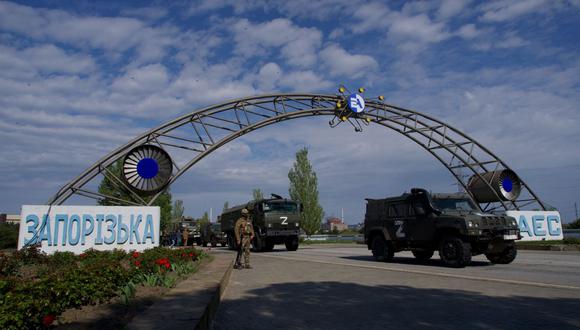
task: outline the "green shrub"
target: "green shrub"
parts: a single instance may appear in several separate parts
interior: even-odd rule
[[[171,287],[175,286],[179,276],[195,271],[194,262],[204,255],[194,248],[180,249],[156,248],[140,252],[127,253],[121,250],[107,251],[89,250],[78,256],[68,252],[59,252],[49,255],[42,253],[35,247],[28,247],[10,255],[0,254],[0,329],[44,328],[67,309],[105,302],[118,295],[125,304],[135,295],[135,285],[141,283],[158,286]]]
[[[6,223],[4,224],[0,224],[0,249],[4,249],[15,248],[17,247],[19,231],[19,225],[15,224]]]

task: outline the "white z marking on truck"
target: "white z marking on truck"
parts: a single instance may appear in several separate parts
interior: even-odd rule
[[[395,221],[395,223],[394,223],[397,228],[396,233],[396,237],[400,238],[404,238],[405,237],[405,233],[403,232],[404,226],[404,222],[402,221]]]
[[[283,221],[282,222],[281,224],[285,225],[289,224],[287,223],[288,217],[284,216],[282,216],[279,218]]]

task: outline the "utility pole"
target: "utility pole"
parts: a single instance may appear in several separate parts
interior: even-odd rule
[[[209,222],[212,223],[213,215],[213,208],[210,208],[210,213]]]
[[[343,224],[344,222],[344,208],[341,208],[341,220]]]
[[[579,219],[578,215],[578,211],[577,204],[575,201],[575,221]]]

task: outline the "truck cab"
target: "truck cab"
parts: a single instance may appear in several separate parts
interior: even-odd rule
[[[367,207],[365,217],[365,243],[376,259],[382,261],[390,261],[396,252],[410,250],[418,260],[429,260],[437,250],[441,259],[446,265],[454,267],[464,267],[470,263],[472,256],[483,254],[493,263],[502,264],[512,263],[518,253],[514,241],[520,238],[518,226],[514,218],[502,215],[486,214],[471,199],[467,194],[431,194],[424,189],[415,188],[400,196],[381,199],[367,199]]]

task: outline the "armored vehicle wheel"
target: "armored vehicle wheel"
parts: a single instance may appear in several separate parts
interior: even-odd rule
[[[217,241],[214,239],[212,239],[211,244],[212,247],[217,247]]]
[[[394,256],[394,252],[391,246],[385,241],[383,237],[377,235],[372,242],[372,252],[374,257],[377,261],[386,262],[391,261]]]
[[[433,257],[434,251],[432,250],[413,250],[412,252],[415,258],[421,261],[425,261],[431,259],[432,255]]]
[[[221,244],[222,247],[225,247],[226,245],[225,241],[224,243],[223,241]]]
[[[208,243],[204,241],[203,244],[202,242],[203,247],[207,247]]]
[[[263,240],[256,236],[252,242],[252,245],[255,252],[262,252],[264,249],[264,244]]]
[[[471,253],[471,246],[469,242],[464,242],[459,238],[452,236],[447,236],[442,239],[440,243],[439,254],[442,261],[448,266],[458,268],[462,268],[468,265],[471,261],[472,256]]]
[[[298,248],[299,244],[298,237],[294,236],[291,236],[286,240],[285,244],[288,251],[296,251]]]
[[[487,258],[491,263],[498,264],[508,264],[514,261],[517,255],[517,251],[516,247],[514,243],[511,243],[501,253],[491,253],[485,254]]]

